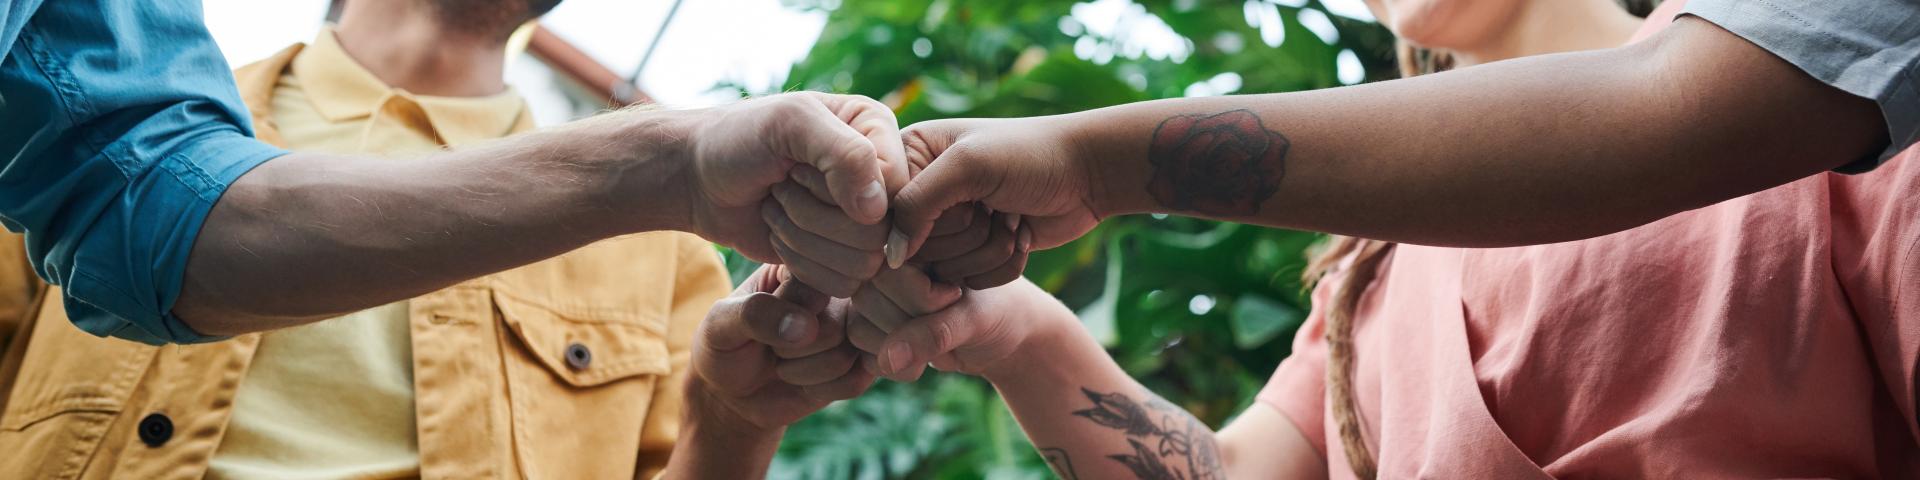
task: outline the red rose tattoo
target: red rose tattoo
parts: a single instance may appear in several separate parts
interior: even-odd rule
[[[1248,110],[1240,109],[1211,115],[1201,114],[1179,115],[1163,121],[1154,132],[1148,158],[1154,169],[1148,187],[1155,199],[1168,208],[1214,216],[1247,216],[1257,214],[1262,203],[1275,193],[1284,174],[1284,161],[1290,147],[1290,141],[1280,133],[1266,129],[1258,116]]]

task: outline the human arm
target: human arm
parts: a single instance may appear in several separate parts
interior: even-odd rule
[[[214,207],[197,240],[175,313],[198,333],[228,335],[294,325],[431,291],[461,280],[543,259],[603,238],[642,231],[673,230],[693,232],[764,261],[779,261],[765,242],[765,228],[755,212],[769,185],[779,182],[794,163],[819,166],[851,208],[841,210],[858,221],[877,222],[885,212],[881,178],[903,176],[883,173],[877,146],[897,136],[890,112],[876,102],[860,97],[802,93],[757,99],[725,107],[689,111],[629,110],[466,149],[457,149],[406,162],[297,152],[264,164],[235,181]]]
[[[743,282],[733,295],[717,303],[699,329],[693,344],[692,375],[687,382],[680,434],[663,478],[763,478],[787,426],[837,400],[857,396],[872,384],[873,374],[855,365],[854,351],[844,343],[845,304],[791,280],[781,266],[765,266]]]
[[[1122,370],[1062,304],[1028,281],[1018,280],[998,288],[970,292],[943,310],[902,323],[875,345],[853,337],[860,348],[880,352],[881,373],[911,375],[929,361],[937,368],[982,375],[994,385],[1042,455],[1062,478],[1304,478],[1325,476],[1323,460],[1295,427],[1279,413],[1256,405],[1218,435],[1186,412],[1141,386]],[[870,307],[857,305],[863,313]]]
[[[658,228],[687,228],[771,261],[752,208],[793,162],[812,164],[826,172],[850,216],[872,224],[885,213],[884,176],[891,185],[905,180],[897,164],[897,130],[890,111],[870,100],[819,94],[788,94],[694,112],[626,112],[570,128],[574,138],[544,133],[406,162],[286,152],[255,141],[228,68],[201,21],[200,4],[189,0],[79,0],[9,4],[0,15],[0,159],[0,224],[24,234],[37,274],[63,290],[70,319],[84,331],[154,344],[207,341],[226,335],[282,327],[397,300],[474,276],[544,258],[604,236]],[[635,175],[681,173],[652,183]],[[658,184],[682,188],[630,192]]]
[[[675,247],[679,252],[676,262],[672,301],[668,315],[666,342],[671,372],[656,382],[642,428],[634,478],[641,479],[655,478],[665,468],[677,443],[684,409],[685,387],[691,374],[692,345],[706,315],[717,301],[727,296],[732,289],[728,272],[720,259],[719,252],[709,243],[684,235],[676,235]]]
[[[1457,246],[1494,246],[1555,242],[1608,233],[1834,168],[1880,151],[1887,137],[1873,102],[1825,85],[1770,53],[1707,22],[1687,17],[1648,41],[1617,49],[1524,58],[1423,77],[1299,93],[1165,100],[1037,119],[944,122],[912,127],[905,136],[911,158],[918,144],[940,157],[896,198],[896,223],[917,242],[932,213],[955,201],[984,201],[989,207],[1022,214],[1035,224],[1035,246],[1052,247],[1074,238],[1105,216],[1147,212],[1182,214],[1415,243]]]

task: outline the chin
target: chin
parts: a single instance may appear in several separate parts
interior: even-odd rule
[[[1381,0],[1384,23],[1399,38],[1420,47],[1446,49],[1461,47],[1486,36],[1522,6],[1508,0]]]

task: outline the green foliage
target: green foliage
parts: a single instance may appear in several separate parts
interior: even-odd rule
[[[1142,0],[1137,5],[1187,41],[1185,55],[1144,55],[1123,35],[1101,36],[1072,18],[1074,1],[843,0],[788,0],[790,7],[828,11],[829,22],[810,54],[792,68],[786,88],[857,93],[894,104],[903,123],[950,117],[1007,117],[1058,114],[1144,100],[1184,96],[1190,86],[1230,72],[1239,75],[1238,93],[1281,92],[1338,86],[1336,59],[1342,49],[1354,51],[1370,80],[1392,77],[1391,36],[1376,25],[1327,14],[1317,0],[1298,8],[1258,1]],[[1078,241],[1032,256],[1026,275],[1076,310],[1130,375],[1217,429],[1248,404],[1276,365],[1290,352],[1291,340],[1309,306],[1298,281],[1307,249],[1320,238],[1317,234],[1174,217],[1134,216],[1110,219]],[[936,374],[909,386],[884,381],[865,396],[833,406],[791,427],[774,466],[774,478],[1044,478],[1051,476],[989,385],[970,377]],[[1307,11],[1330,18],[1337,31],[1338,41],[1325,42],[1298,19]],[[1271,47],[1251,18],[1280,18],[1284,42]],[[753,265],[728,252],[729,266],[740,279]]]
[[[974,379],[952,375],[934,375],[910,385],[884,381],[856,400],[836,403],[789,429],[773,465],[773,478],[858,479],[907,478],[961,479],[980,478],[1048,478],[1047,468],[989,385]]]

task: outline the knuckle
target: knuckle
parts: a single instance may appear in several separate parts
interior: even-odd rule
[[[835,151],[839,158],[853,161],[878,159],[877,150],[871,142],[864,137],[852,136],[843,139]]]
[[[958,341],[958,332],[952,322],[941,321],[932,323],[929,327],[930,336],[935,346],[934,352],[945,352],[952,349]]]
[[[854,350],[843,348],[836,348],[822,353],[821,355],[827,355],[824,371],[829,374],[831,378],[836,378],[850,372],[857,364],[858,356]]]
[[[861,256],[853,266],[859,275],[865,278],[875,278],[882,273],[881,268],[885,260],[883,255],[873,253],[869,253]]]
[[[875,108],[876,112],[880,112],[889,117],[893,115],[891,109],[886,107],[884,103],[867,96],[861,95],[842,95],[850,99],[854,103]]]
[[[794,115],[808,113],[813,105],[818,103],[817,97],[812,96],[814,92],[796,92],[798,93],[773,97],[774,101],[768,106],[775,113],[790,115]]]
[[[1014,254],[1016,249],[1016,239],[1011,235],[998,235],[988,238],[988,244],[983,246],[983,250],[993,255],[991,258],[1003,260],[1011,258]]]
[[[792,214],[777,211],[770,208],[764,210],[763,219],[768,225],[770,229],[780,236],[784,236],[798,227]]]
[[[861,328],[850,331],[848,338],[849,342],[855,347],[863,351],[870,352],[878,352],[884,341],[884,336],[877,328],[870,325],[867,325]]]
[[[828,295],[837,298],[850,298],[858,292],[859,288],[859,282],[855,280],[842,277],[833,276],[837,278],[822,279],[823,281],[817,282],[809,281],[808,283]]]
[[[736,294],[723,298],[716,302],[712,308],[710,308],[706,316],[709,321],[701,322],[705,325],[713,325],[713,319],[721,318],[730,315],[737,315],[745,309],[745,304],[752,294]]]
[[[982,224],[970,226],[963,232],[957,236],[956,244],[969,248],[969,249],[978,248],[986,243],[991,237],[991,226]]]
[[[857,249],[871,251],[880,251],[887,242],[888,229],[892,225],[886,221],[872,225],[860,225],[854,226],[854,233],[847,236],[856,245],[849,245]]]
[[[741,312],[743,316],[752,316],[758,314],[763,314],[769,311],[777,310],[780,303],[785,303],[771,293],[757,292],[747,296],[740,301]]]
[[[910,154],[910,161],[923,168],[933,159],[929,156],[939,153],[933,151],[928,129],[922,123],[907,127],[901,131],[902,145]]]
[[[784,222],[783,226],[789,229],[796,229],[800,231],[813,232],[825,230],[820,219],[809,213],[803,208],[789,208],[787,215],[781,216]],[[795,200],[796,204],[805,200]]]

